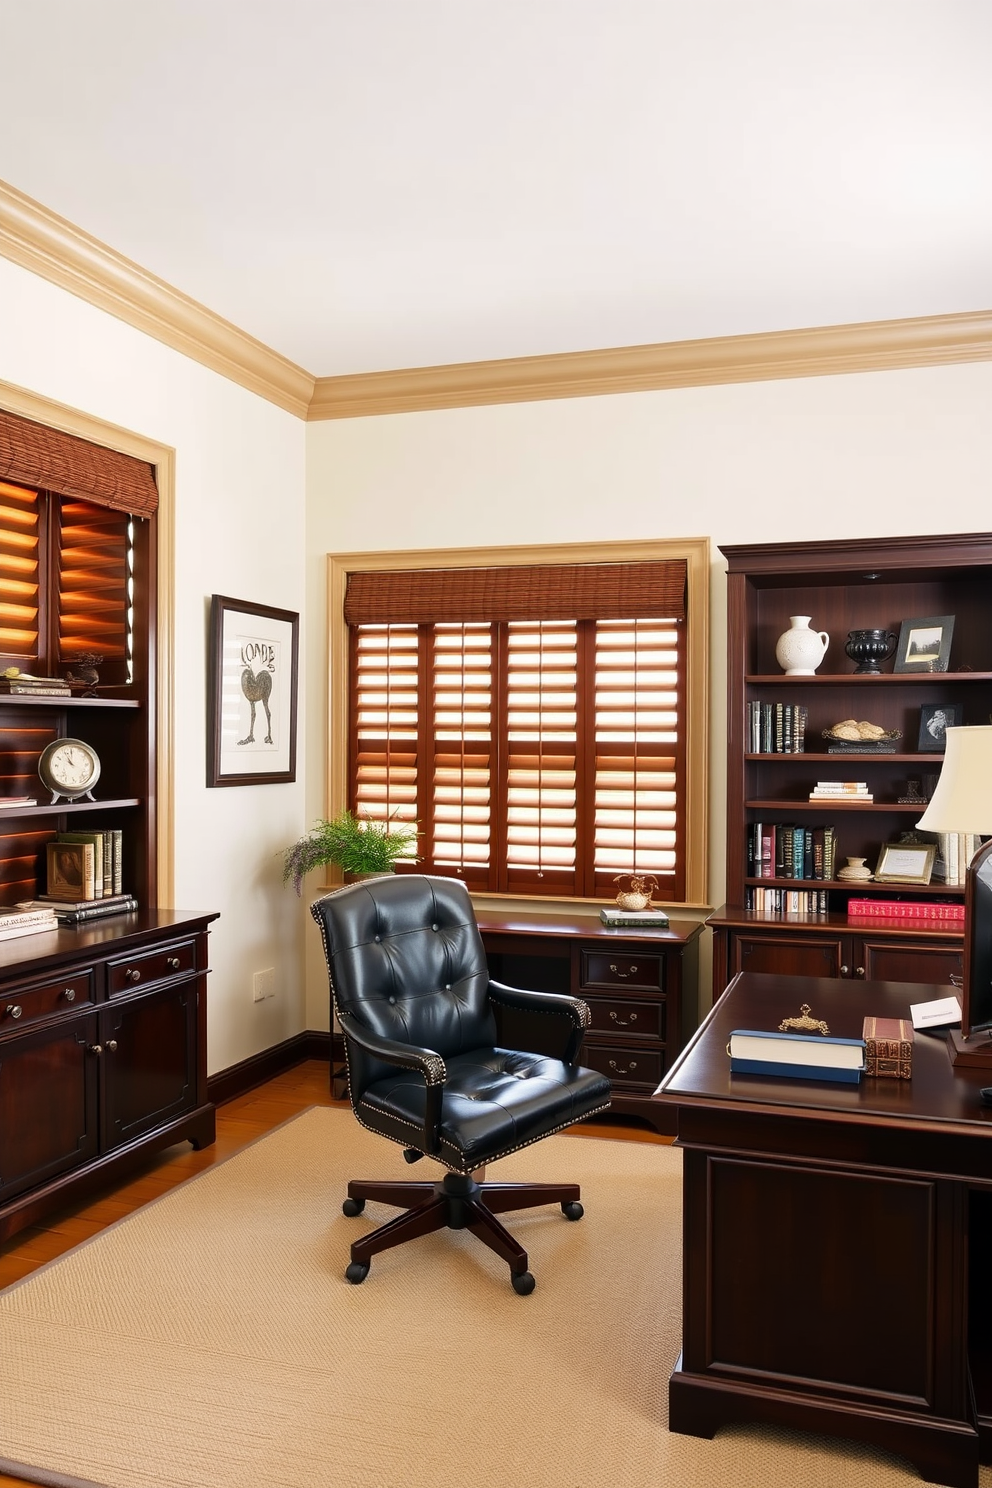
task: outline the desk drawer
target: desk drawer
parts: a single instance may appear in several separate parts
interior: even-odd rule
[[[587,1041],[583,1043],[579,1058],[583,1064],[608,1077],[617,1089],[648,1087],[653,1091],[663,1078],[665,1062],[663,1050],[650,1047],[616,1044],[601,1044]]]
[[[666,1006],[664,999],[608,998],[584,994],[583,998],[590,1010],[591,1020],[589,1030],[589,1036],[605,1033],[617,1034],[627,1037],[647,1038],[665,1042]]]
[[[581,953],[580,974],[580,991],[601,988],[605,990],[629,988],[655,992],[664,990],[664,958],[656,953],[624,953],[583,949]]]
[[[109,962],[107,967],[108,993],[112,996],[149,986],[173,977],[191,974],[195,969],[195,942],[190,940],[157,947],[151,951]]]
[[[17,991],[10,991],[0,996],[0,1032],[7,1033],[57,1013],[62,1013],[93,1005],[93,970],[87,969],[81,972],[69,972],[63,977]]]

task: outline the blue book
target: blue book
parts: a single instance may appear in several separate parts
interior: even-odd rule
[[[808,1079],[857,1084],[865,1067],[865,1044],[863,1039],[851,1039],[818,1034],[773,1032],[752,1030],[734,1030],[728,1043],[732,1073],[796,1079]]]

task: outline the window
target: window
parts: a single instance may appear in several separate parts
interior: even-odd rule
[[[148,561],[147,533],[137,544],[134,514],[150,517],[157,508],[157,490],[149,464],[6,412],[0,412],[0,658],[3,664],[49,675],[62,674],[88,652],[101,656],[100,680],[107,685],[134,681],[135,581]]]
[[[613,897],[618,873],[653,873],[665,902],[703,901],[707,544],[655,544],[640,562],[629,560],[630,544],[596,549],[597,561],[539,562],[496,563],[494,553],[474,554],[478,566],[468,566],[464,553],[436,567],[406,568],[399,555],[332,559],[332,623],[338,603],[348,639],[335,649],[346,669],[346,684],[337,691],[347,720],[346,768],[337,800],[378,819],[417,820],[419,870],[461,877],[473,891],[524,896]]]

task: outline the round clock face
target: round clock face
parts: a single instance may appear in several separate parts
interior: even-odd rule
[[[39,760],[39,775],[46,787],[54,793],[72,797],[88,793],[98,780],[100,772],[100,762],[95,750],[85,742],[77,739],[65,738],[56,740],[45,749]]]

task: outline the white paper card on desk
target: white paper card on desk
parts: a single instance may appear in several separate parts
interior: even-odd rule
[[[949,1027],[962,1021],[962,1009],[959,1001],[955,996],[909,1005],[914,1029]]]

